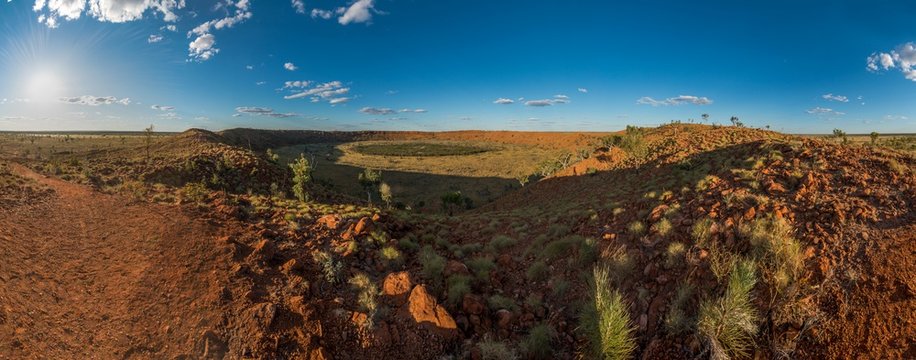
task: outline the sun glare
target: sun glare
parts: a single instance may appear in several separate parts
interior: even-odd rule
[[[34,72],[29,76],[25,85],[25,92],[30,100],[34,102],[41,102],[54,101],[64,93],[64,83],[60,76],[52,70],[48,69],[41,69]]]

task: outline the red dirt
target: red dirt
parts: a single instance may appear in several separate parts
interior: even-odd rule
[[[4,254],[0,268],[0,358],[151,358],[200,357],[208,346],[208,335],[223,321],[219,297],[229,266],[228,257],[214,241],[221,230],[215,226],[190,218],[176,208],[142,203],[127,203],[123,198],[94,192],[86,187],[43,177],[19,165],[13,165],[13,173],[32,179],[53,189],[57,195],[47,202],[0,211],[0,253]]]

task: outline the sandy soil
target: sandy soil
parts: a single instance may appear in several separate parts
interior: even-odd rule
[[[219,230],[216,226],[191,219],[178,208],[141,203],[131,203],[124,198],[96,193],[86,187],[44,177],[18,165],[12,165],[13,173],[34,179],[51,187],[57,194],[48,202],[0,210],[0,302],[0,358],[172,358],[186,356],[197,358],[205,354],[212,331],[222,322],[219,298],[229,264],[227,252],[221,252],[216,240]]]

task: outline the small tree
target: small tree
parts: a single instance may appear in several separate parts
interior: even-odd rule
[[[386,183],[382,182],[379,187],[379,191],[381,199],[385,202],[387,207],[390,209],[391,207],[391,203],[393,199],[393,195],[390,186]]]
[[[460,191],[452,191],[448,192],[441,197],[442,206],[445,211],[450,215],[454,214],[455,210],[459,209],[464,201],[464,197]]]
[[[848,140],[846,134],[843,130],[839,129],[834,129],[833,132],[833,137],[837,139],[840,139],[843,144],[846,144]]]
[[[312,181],[312,168],[309,160],[305,158],[303,154],[300,154],[300,157],[295,161],[289,165],[293,173],[293,182],[292,189],[294,194],[299,201],[304,202],[308,200],[309,195],[306,191],[306,185]]]
[[[706,113],[705,113],[701,115],[701,119],[702,118],[704,123],[707,122],[708,122],[710,115]]]
[[[154,126],[152,123],[149,127],[144,129],[145,142],[146,146],[146,153],[147,161],[149,161],[151,157],[150,152],[152,141],[153,134],[154,130]]]
[[[872,131],[870,134],[871,145],[877,145],[880,134],[877,132]]]
[[[732,116],[730,119],[731,123],[736,127],[743,127],[744,125],[737,116]]]
[[[374,170],[367,168],[357,176],[360,184],[366,192],[367,196],[368,202],[372,203],[372,198],[371,196],[374,190],[376,190],[382,180],[382,174],[380,170]]]
[[[274,164],[278,164],[279,162],[279,154],[275,153],[272,149],[267,149],[266,154],[267,160],[272,163]]]

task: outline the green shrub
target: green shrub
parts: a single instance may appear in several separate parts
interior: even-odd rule
[[[685,281],[679,284],[675,297],[672,301],[664,321],[664,326],[669,333],[676,335],[688,332],[692,329],[693,325],[688,315],[686,306],[692,295],[692,286]]]
[[[642,222],[638,221],[634,221],[628,225],[628,230],[631,234],[636,235],[641,235],[646,232],[645,231],[645,226]]]
[[[545,280],[549,274],[549,269],[546,263],[542,261],[536,261],[530,265],[526,273],[528,280],[533,282],[537,282]]]
[[[422,266],[422,274],[426,279],[438,284],[441,281],[446,262],[445,258],[437,254],[430,245],[426,245],[422,249],[419,256],[419,259]]]
[[[447,301],[452,307],[461,304],[465,294],[470,293],[471,289],[470,284],[471,278],[464,275],[452,275],[447,280],[448,291],[447,294]]]
[[[556,298],[562,298],[566,293],[569,288],[570,284],[567,280],[561,277],[556,277],[550,280],[550,286],[552,295]]]
[[[518,310],[518,306],[515,301],[510,298],[497,294],[488,297],[488,306],[491,311],[497,311],[501,309],[505,309],[514,312]]]
[[[485,336],[483,340],[477,344],[481,360],[515,360],[518,358],[514,351],[511,350],[508,346],[501,342],[492,340]]]
[[[717,359],[741,358],[749,356],[753,345],[753,339],[757,332],[758,314],[752,303],[753,299],[751,292],[756,283],[755,266],[754,262],[750,260],[741,260],[734,263],[725,293],[721,298],[702,302],[699,309],[697,326],[699,334],[705,338],[709,345],[712,358]]]
[[[322,251],[313,253],[313,260],[321,266],[323,277],[324,275],[325,280],[331,283],[336,283],[338,280],[338,276],[342,267],[342,264],[334,259],[330,253]]]
[[[293,182],[292,189],[294,194],[299,201],[302,202],[308,201],[309,196],[306,190],[306,185],[312,181],[312,170],[313,168],[308,159],[304,158],[304,154],[300,154],[299,158],[289,165],[289,166],[293,173]]]
[[[364,273],[359,273],[350,278],[349,282],[357,292],[357,301],[361,310],[366,312],[367,316],[367,325],[371,327],[373,324],[378,308],[377,297],[379,293],[378,289],[374,282]]]
[[[384,263],[390,268],[399,267],[403,262],[403,256],[399,250],[392,246],[386,246],[379,251],[379,256]]]
[[[530,359],[551,359],[553,354],[552,345],[557,335],[555,330],[547,324],[540,324],[530,329],[529,334],[523,339],[521,344]]]
[[[686,251],[686,247],[683,243],[679,242],[671,242],[668,246],[665,253],[666,257],[665,266],[667,268],[671,268],[677,266],[681,261]]]
[[[398,246],[406,251],[410,252],[414,252],[418,250],[419,248],[419,244],[418,244],[409,236],[403,238],[398,241]]]
[[[669,234],[672,228],[670,221],[666,218],[663,218],[652,226],[652,230],[660,235],[665,236]]]
[[[507,249],[513,246],[517,243],[517,240],[504,235],[500,235],[493,238],[488,245],[488,251],[498,253],[502,252]]]
[[[570,235],[558,240],[553,241],[547,244],[545,248],[541,251],[540,256],[541,259],[552,260],[561,255],[568,253],[575,246],[584,242],[585,238],[578,235]]]
[[[619,292],[612,288],[609,272],[609,268],[595,265],[591,290],[593,301],[588,303],[580,317],[581,327],[589,341],[589,346],[586,351],[590,358],[613,359],[629,359],[636,347],[636,342],[633,336],[634,329],[629,317],[627,306]]]
[[[598,256],[598,243],[596,239],[589,237],[584,240],[581,245],[579,249],[579,256],[578,258],[580,266],[584,267],[592,265],[596,260]]]
[[[206,201],[207,197],[209,193],[209,189],[202,183],[198,182],[192,182],[184,185],[181,190],[181,194],[182,198],[191,202],[196,203],[200,203]]]
[[[485,257],[476,257],[468,260],[466,264],[471,271],[476,276],[478,280],[484,283],[488,283],[490,278],[490,272],[497,267],[496,266],[492,259]]]
[[[743,224],[739,227],[739,233],[751,243],[755,256],[762,263],[763,275],[764,280],[779,294],[795,281],[803,269],[803,255],[800,244],[793,238],[791,226],[782,219],[771,215]]]

